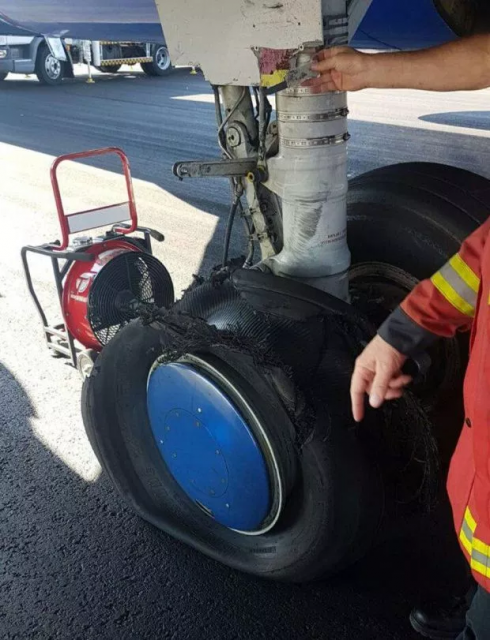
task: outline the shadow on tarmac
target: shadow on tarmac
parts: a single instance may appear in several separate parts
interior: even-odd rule
[[[461,112],[446,112],[420,116],[420,120],[432,123],[487,131],[490,130],[490,111],[465,111]]]

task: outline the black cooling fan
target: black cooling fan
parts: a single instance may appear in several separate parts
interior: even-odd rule
[[[95,335],[103,346],[107,344],[123,326],[140,315],[141,311],[170,306],[174,300],[174,293],[172,281],[167,270],[161,262],[150,254],[139,252],[127,252],[114,258],[104,266],[96,277],[90,291],[88,303],[88,320]]]

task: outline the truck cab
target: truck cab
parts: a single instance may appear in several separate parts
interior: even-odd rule
[[[4,80],[9,73],[29,74],[34,72],[35,68],[35,63],[40,45],[45,38],[27,35],[14,35],[10,36],[0,35],[0,80]]]

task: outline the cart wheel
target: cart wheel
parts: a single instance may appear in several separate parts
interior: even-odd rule
[[[77,357],[77,369],[81,376],[83,380],[89,377],[91,373],[96,359],[98,355],[98,352],[92,349],[87,349],[79,353]]]
[[[160,44],[158,45],[152,45],[152,62],[144,63],[141,64],[141,68],[145,74],[151,77],[162,76],[166,75],[171,71],[172,67],[169,53],[167,47],[164,45]]]

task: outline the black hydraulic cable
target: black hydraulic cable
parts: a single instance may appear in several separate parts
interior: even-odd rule
[[[231,235],[236,214],[240,201],[240,196],[237,192],[233,201],[230,211],[226,228],[224,246],[223,250],[222,265],[224,267],[227,265],[229,254]]]
[[[245,228],[248,241],[248,251],[243,267],[248,268],[252,266],[253,262],[254,254],[255,250],[253,228],[250,223],[246,218],[241,200],[240,199],[239,205],[243,222]]]
[[[267,129],[267,114],[266,103],[267,99],[266,94],[266,88],[261,87],[259,91],[260,96],[259,107],[259,162],[265,162],[266,133]]]

